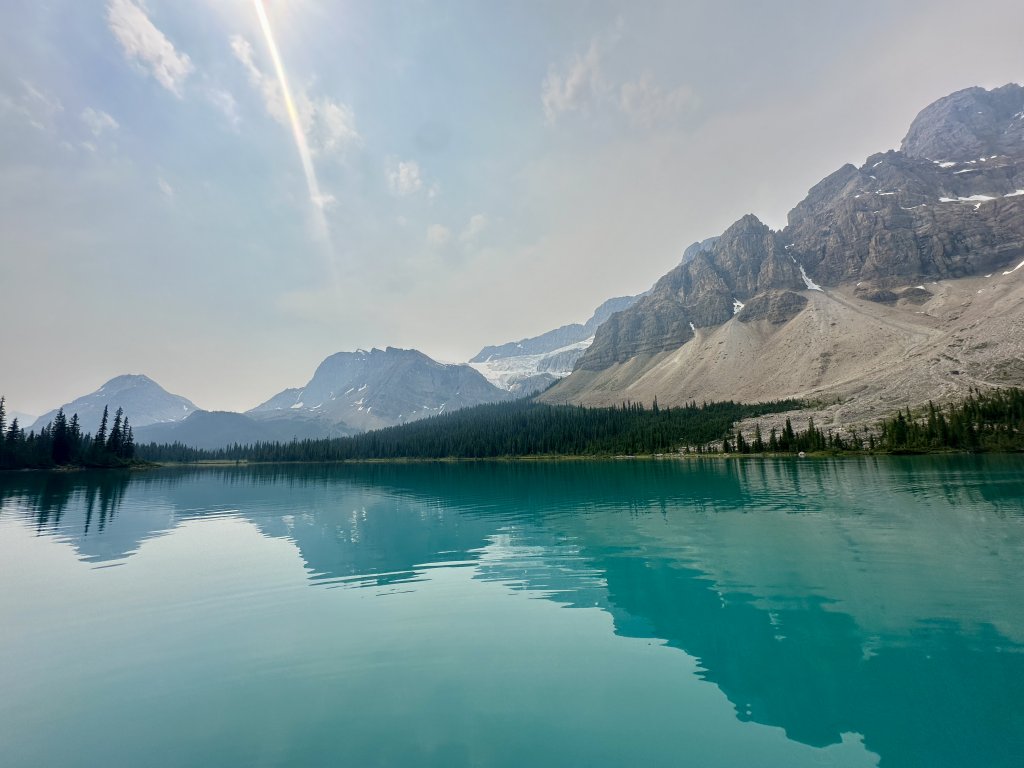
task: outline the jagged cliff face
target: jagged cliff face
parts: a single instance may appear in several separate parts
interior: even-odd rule
[[[660,279],[647,295],[630,308],[613,316],[598,329],[593,344],[577,364],[578,369],[599,370],[639,355],[655,354],[679,346],[692,338],[696,329],[719,325],[727,321],[757,294],[773,289],[804,288],[799,268],[782,246],[778,235],[752,215],[746,215],[710,244],[707,250],[701,250]]]
[[[965,89],[937,101],[922,110],[912,124],[901,145],[901,150],[906,156],[917,159],[945,161],[969,161],[983,156],[1018,153],[1024,142],[1024,87],[1015,83],[991,90],[978,87]]]
[[[883,286],[917,278],[950,278],[985,274],[1024,254],[1024,147],[1015,155],[990,155],[967,161],[935,161],[911,158],[897,151],[871,157],[861,169],[847,165],[812,189],[807,198],[789,213],[789,224],[781,235],[813,280],[824,285],[871,281]]]
[[[1024,86],[1010,85],[991,91],[974,88],[952,94],[924,109],[913,123],[899,150],[873,156],[860,169],[848,164],[817,184],[790,213],[786,229],[774,233],[753,216],[745,216],[719,237],[688,251],[689,258],[663,277],[645,297],[601,326],[590,349],[578,361],[577,370],[599,371],[631,359],[675,349],[693,339],[695,330],[723,325],[746,304],[769,291],[798,291],[852,283],[863,298],[892,302],[902,297],[889,289],[927,280],[986,275],[1024,259]],[[757,301],[758,311],[777,319],[792,313],[796,300]]]
[[[870,282],[882,288],[918,279],[963,277],[988,273],[1024,255],[1024,86],[1009,85],[990,91],[975,87],[957,92],[926,107],[913,122],[899,150],[873,156],[860,168],[846,165],[811,189],[807,197],[791,211],[781,238],[815,281],[825,286],[852,282]]]

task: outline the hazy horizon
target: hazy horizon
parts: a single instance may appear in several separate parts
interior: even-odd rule
[[[777,229],[810,186],[842,165],[897,146],[914,116],[933,100],[961,88],[1024,81],[1019,49],[1024,7],[1007,1],[986,6],[985,18],[964,25],[965,7],[952,2],[829,4],[807,1],[775,7],[709,2],[628,5],[606,2],[491,4],[462,2],[362,4],[308,0],[268,6],[264,24],[249,0],[123,0],[41,3],[13,0],[0,39],[0,212],[3,281],[0,391],[12,409],[39,415],[125,373],[143,373],[203,408],[242,410],[307,381],[324,356],[343,350],[390,346],[415,348],[445,362],[466,361],[483,346],[515,340],[586,319],[605,299],[644,291],[677,262],[685,245],[718,233],[748,212]],[[291,109],[279,81],[283,71],[290,87]]]

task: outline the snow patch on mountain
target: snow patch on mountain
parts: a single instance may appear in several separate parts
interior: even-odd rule
[[[499,357],[493,356],[481,362],[468,363],[495,386],[510,391],[519,392],[519,385],[537,377],[549,378],[549,382],[568,376],[572,371],[576,361],[593,342],[593,336],[584,340],[558,348],[548,352],[507,357]]]

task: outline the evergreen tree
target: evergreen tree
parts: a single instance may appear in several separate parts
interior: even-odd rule
[[[740,453],[749,453],[749,447],[741,431],[737,430],[735,440],[736,451]]]
[[[107,435],[108,413],[108,407],[105,405],[100,425],[94,438],[93,449],[97,455],[102,454],[106,447]]]
[[[51,445],[51,459],[54,464],[61,466],[70,463],[72,456],[72,441],[69,434],[67,419],[61,407],[55,417],[50,429]]]
[[[765,450],[765,445],[763,440],[761,428],[759,423],[755,423],[754,439],[750,449],[755,453],[763,453]]]
[[[122,449],[123,436],[122,431],[123,408],[118,407],[115,417],[106,445],[106,452],[114,456],[120,456]]]
[[[131,460],[134,458],[135,448],[135,444],[132,429],[126,416],[124,421],[124,425],[123,429],[125,436],[122,447],[122,452],[121,457],[124,459]]]
[[[23,461],[23,445],[24,435],[19,426],[17,417],[12,419],[8,429],[4,441],[4,462],[2,466],[9,467],[28,466]]]
[[[787,416],[779,443],[780,450],[785,451],[796,450],[796,437],[790,420]]]

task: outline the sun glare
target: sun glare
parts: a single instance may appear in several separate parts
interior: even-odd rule
[[[270,21],[262,0],[252,0],[254,5],[261,29],[271,57],[282,94],[300,161],[307,185],[309,198],[313,211],[314,222],[328,249],[328,265],[332,278],[336,283],[337,277],[334,262],[334,252],[324,212],[325,204],[334,198],[324,195],[321,191],[315,168],[305,132],[289,84],[285,69]]]

